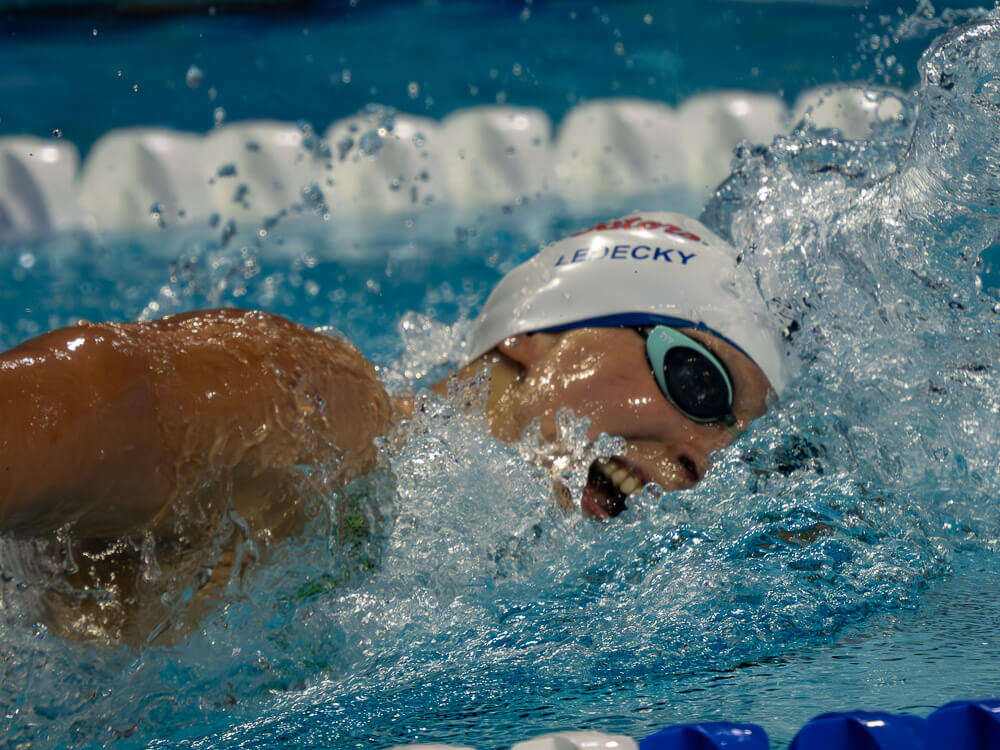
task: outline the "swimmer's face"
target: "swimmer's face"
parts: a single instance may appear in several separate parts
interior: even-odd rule
[[[627,495],[653,481],[668,490],[690,487],[708,471],[710,453],[725,446],[755,418],[765,413],[770,386],[764,374],[751,360],[721,339],[701,331],[683,330],[685,334],[701,343],[723,362],[732,377],[734,425],[694,422],[673,406],[659,388],[647,360],[645,339],[633,328],[583,328],[565,332],[524,334],[508,339],[496,347],[501,356],[494,368],[494,389],[487,412],[494,434],[503,441],[516,441],[533,418],[539,418],[543,434],[549,441],[556,438],[555,414],[563,407],[571,407],[577,416],[589,416],[591,423],[590,438],[595,439],[601,432],[626,438],[627,450],[604,467],[592,466],[583,500],[584,511],[596,518],[607,518],[623,510]]]

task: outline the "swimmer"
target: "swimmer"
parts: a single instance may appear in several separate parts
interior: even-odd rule
[[[73,585],[85,589],[116,580],[121,600],[132,603],[129,627],[148,633],[153,623],[137,624],[141,604],[120,571],[124,559],[138,558],[137,543],[117,547],[122,557],[103,553],[114,539],[150,539],[178,553],[160,565],[193,566],[189,552],[217,532],[220,518],[235,509],[246,533],[265,544],[296,532],[311,511],[297,499],[346,485],[375,467],[374,439],[408,416],[413,402],[387,394],[373,368],[352,345],[267,313],[220,309],[127,324],[82,324],[41,335],[0,355],[0,529],[10,538],[52,539],[67,531],[77,542],[77,555],[90,561],[69,574]],[[535,417],[547,439],[555,439],[555,414],[564,406],[590,419],[592,439],[603,433],[622,436],[628,446],[621,455],[591,467],[581,506],[587,516],[606,520],[627,508],[630,495],[652,481],[668,490],[691,487],[709,471],[710,456],[761,415],[788,379],[781,340],[754,285],[741,285],[738,252],[698,222],[676,213],[642,213],[590,228],[548,246],[502,279],[475,322],[468,359],[457,376],[470,377],[486,367],[493,381],[485,413],[492,432],[500,441],[516,441]],[[219,571],[187,571],[205,586]],[[124,615],[111,613],[84,635]]]

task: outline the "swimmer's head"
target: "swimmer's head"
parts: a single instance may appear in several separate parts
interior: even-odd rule
[[[726,342],[751,359],[764,373],[778,394],[788,382],[788,367],[781,340],[780,331],[753,281],[741,271],[738,251],[699,222],[677,213],[649,212],[601,223],[544,247],[538,254],[506,275],[493,291],[477,319],[471,337],[469,359],[473,360],[515,334],[544,331],[549,332],[586,327],[634,327],[659,325],[706,332]]]
[[[755,285],[741,270],[737,251],[696,221],[678,214],[658,212],[638,214],[598,225],[543,248],[537,255],[508,274],[491,294],[472,331],[469,371],[478,367],[483,355],[492,368],[494,386],[487,411],[493,431],[501,440],[516,440],[531,421],[537,418],[547,439],[555,438],[555,416],[563,406],[591,420],[591,438],[602,432],[626,438],[627,451],[604,465],[592,465],[583,500],[584,511],[595,517],[610,517],[625,508],[628,495],[652,481],[669,490],[692,486],[708,471],[710,454],[731,442],[734,436],[765,411],[772,391],[779,392],[789,380],[781,335]]]

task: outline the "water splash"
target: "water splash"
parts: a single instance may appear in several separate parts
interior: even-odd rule
[[[555,418],[556,436],[554,441],[547,441],[542,434],[540,419],[533,419],[517,445],[519,453],[523,459],[546,470],[558,492],[567,491],[576,511],[580,512],[583,491],[586,484],[590,467],[596,460],[606,460],[624,453],[627,446],[623,438],[602,433],[595,442],[589,439],[590,421],[587,417],[577,417],[571,408],[563,408],[558,411]]]

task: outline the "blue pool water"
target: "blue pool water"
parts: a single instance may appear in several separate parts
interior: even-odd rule
[[[553,507],[547,475],[522,458],[533,445],[498,445],[485,431],[469,393],[427,403],[423,414],[383,444],[380,471],[351,489],[353,525],[346,530],[320,518],[301,537],[282,543],[185,638],[139,651],[66,642],[25,617],[34,590],[53,583],[24,543],[3,541],[2,683],[5,740],[13,746],[232,747],[378,747],[429,740],[498,748],[550,729],[589,727],[641,737],[671,722],[733,718],[762,724],[779,747],[819,711],[865,707],[925,714],[948,700],[1000,694],[998,445],[998,284],[979,256],[991,257],[998,233],[1000,31],[993,19],[932,44],[918,73],[916,56],[933,42],[928,34],[893,45],[902,74],[858,49],[868,24],[857,7],[717,5],[688,20],[688,5],[535,3],[522,5],[380,6],[310,19],[189,18],[158,23],[61,21],[51,34],[40,19],[13,18],[19,41],[4,48],[5,85],[26,92],[1,116],[5,132],[61,130],[84,148],[110,126],[155,122],[206,130],[218,105],[181,83],[190,63],[211,72],[230,118],[273,116],[329,120],[375,98],[413,112],[405,82],[418,79],[434,116],[498,96],[561,116],[574,95],[639,95],[676,101],[695,91],[736,85],[792,95],[808,84],[857,74],[920,87],[905,114],[858,142],[806,128],[736,155],[734,176],[708,201],[704,220],[738,244],[773,307],[794,321],[799,375],[780,404],[717,458],[714,471],[692,490],[665,495],[651,491],[612,524],[594,524]],[[395,389],[417,389],[442,374],[458,354],[464,327],[500,274],[530,254],[540,235],[552,239],[593,217],[545,212],[529,205],[426,239],[393,225],[352,253],[354,240],[283,224],[268,234],[223,238],[218,231],[10,242],[0,258],[0,343],[6,346],[75,319],[127,319],[219,304],[265,308],[312,326],[334,326],[357,342]],[[100,75],[120,65],[145,98],[114,90]],[[681,29],[717,27],[712,54]],[[68,38],[78,65],[53,68]],[[352,83],[331,93],[330,75],[348,68]],[[579,448],[571,418],[559,451]],[[401,41],[371,50],[378,33]],[[65,560],[72,557],[72,538],[58,541]],[[184,591],[153,580],[179,601]],[[448,53],[433,59],[422,44]]]
[[[204,13],[156,20],[102,16],[55,18],[51,13],[0,15],[0,33],[7,42],[0,49],[0,93],[6,102],[0,116],[0,132],[47,134],[55,129],[84,149],[110,127],[165,125],[198,132],[212,128],[216,107],[222,107],[229,121],[262,118],[309,121],[318,127],[374,102],[438,118],[458,108],[504,101],[540,108],[557,120],[577,101],[610,96],[637,96],[675,103],[702,91],[738,88],[794,96],[804,88],[833,81],[863,79],[877,74],[876,53],[858,50],[868,34],[884,32],[879,16],[898,18],[897,5],[876,2],[865,12],[862,3],[798,4],[792,9],[769,3],[675,1],[597,3],[563,2],[356,2],[310,3],[310,10],[262,16],[227,14],[222,4],[215,16]],[[915,62],[927,40],[903,40],[892,47],[898,62],[885,74],[905,88],[916,82]],[[205,73],[197,89],[185,85],[185,74],[193,64]]]

